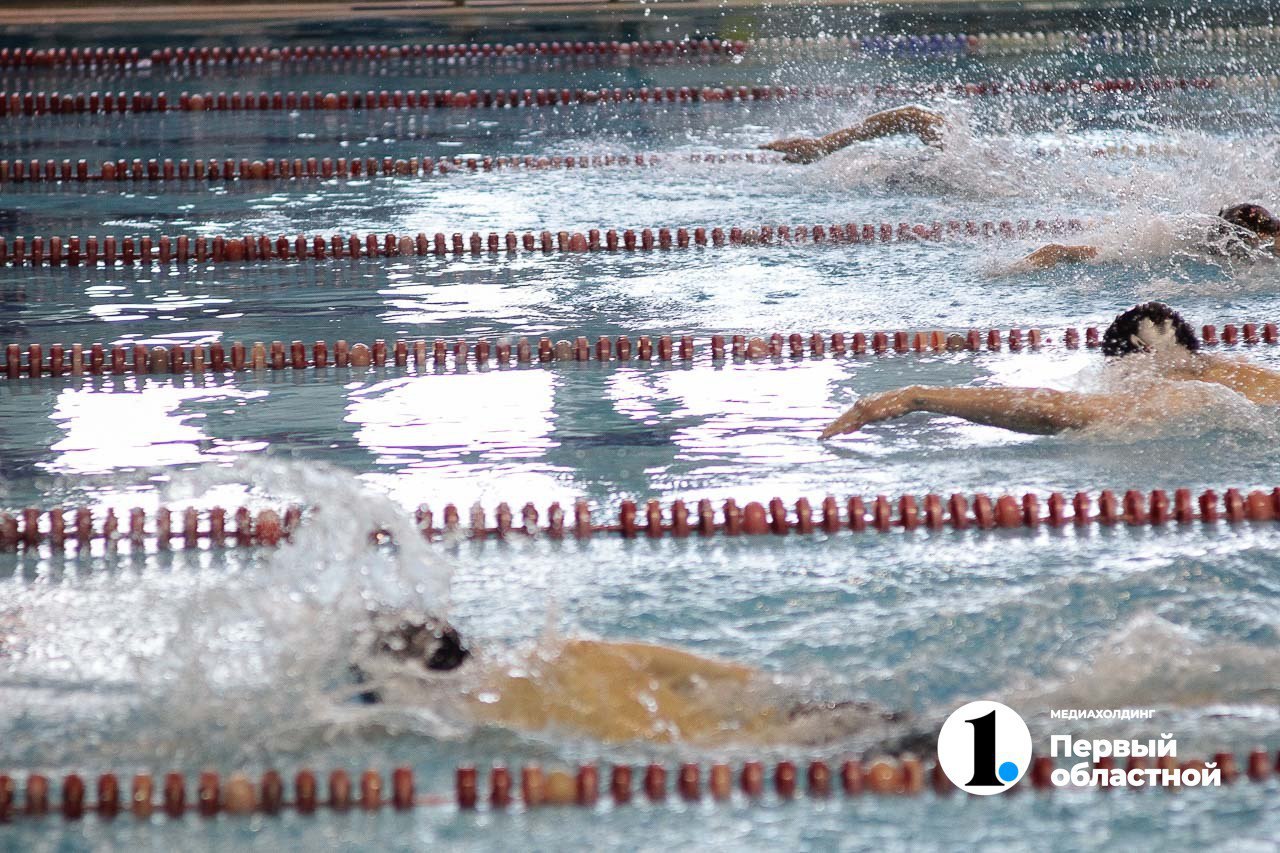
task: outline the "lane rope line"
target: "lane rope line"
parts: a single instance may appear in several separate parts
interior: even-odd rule
[[[875,243],[911,244],[945,239],[998,238],[1015,239],[1082,231],[1088,223],[1076,218],[1055,220],[937,221],[928,224],[854,223],[823,225],[694,228],[590,229],[586,232],[472,232],[464,238],[463,232],[408,235],[400,234],[298,235],[294,237],[261,234],[241,237],[172,236],[115,237],[44,235],[11,237],[11,242],[0,235],[0,266],[107,266],[231,263],[337,258],[378,259],[417,256],[495,255],[645,251],[749,245],[841,245]]]
[[[198,772],[193,790],[182,772],[164,773],[158,797],[152,773],[134,772],[127,794],[122,781],[128,774],[98,774],[92,800],[83,776],[75,772],[62,776],[60,798],[53,798],[49,777],[39,772],[0,775],[0,823],[57,816],[73,822],[92,814],[107,820],[129,812],[139,819],[231,816],[361,812],[400,811],[428,807],[498,811],[574,805],[593,809],[604,802],[618,808],[643,800],[651,806],[708,800],[753,805],[789,801],[799,797],[919,796],[929,791],[942,798],[957,791],[934,758],[927,764],[914,754],[812,760],[745,761],[738,765],[684,761],[670,766],[655,761],[641,766],[603,762],[579,764],[573,772],[527,764],[514,771],[501,764],[490,767],[486,787],[474,764],[456,767],[452,795],[419,793],[413,769],[404,765],[391,771],[388,791],[381,773],[370,768],[359,774],[357,784],[343,768],[329,772],[324,789],[315,771],[303,769],[295,774],[291,792],[279,771],[265,770],[257,784],[243,771],[225,777],[212,770]],[[1130,757],[1121,768],[1111,756],[1087,763],[1091,777],[1106,778],[1105,789],[1181,788],[1183,782],[1197,784],[1212,770],[1227,788],[1239,782],[1268,783],[1280,768],[1268,750],[1259,747],[1247,752],[1242,769],[1233,750],[1215,751],[1212,760]],[[1036,755],[1020,784],[1045,793],[1056,789],[1051,777],[1058,767],[1052,756]],[[1159,780],[1144,785],[1111,784],[1116,774]]]
[[[85,159],[51,158],[0,159],[0,185],[29,183],[70,185],[87,182],[260,181],[267,180],[426,177],[497,172],[505,174],[533,171],[562,171],[630,167],[648,168],[684,164],[777,164],[785,162],[782,154],[765,151],[726,151],[698,153],[639,153],[499,156],[483,155],[397,158],[389,157],[327,157],[261,158],[233,157],[200,159],[142,158],[106,160],[95,166]],[[1185,147],[1163,143],[1116,143],[1080,150],[1098,158],[1185,156],[1195,153]],[[1037,149],[1042,156],[1059,156],[1076,151],[1069,148]]]
[[[113,69],[145,70],[150,68],[196,70],[215,66],[228,67],[361,63],[376,65],[429,61],[436,64],[487,63],[524,59],[563,60],[570,59],[625,63],[640,60],[664,60],[743,56],[754,53],[783,56],[809,55],[815,58],[844,54],[931,56],[990,55],[1072,51],[1127,54],[1185,51],[1190,48],[1260,47],[1280,42],[1280,28],[1272,25],[1238,25],[1234,27],[1174,28],[1090,31],[1056,30],[961,33],[881,34],[828,34],[723,40],[716,38],[675,40],[605,41],[594,40],[488,43],[325,45],[206,47],[165,46],[146,52],[136,47],[97,46],[64,48],[0,48],[0,68],[73,70],[88,73]]]
[[[1280,85],[1280,76],[1259,73],[1188,77],[1090,78],[1024,81],[999,80],[911,85],[879,84],[804,86],[737,85],[580,89],[388,90],[325,92],[301,91],[245,92],[235,91],[183,92],[174,100],[165,92],[88,92],[62,93],[55,91],[0,92],[0,117],[14,118],[52,115],[235,112],[281,112],[438,109],[555,108],[587,105],[638,104],[643,106],[698,103],[750,104],[794,100],[840,100],[890,96],[913,98],[929,96],[983,97],[987,96],[1137,94],[1180,91],[1237,90],[1259,87],[1273,89]]]
[[[385,339],[375,339],[374,344],[316,341],[309,349],[302,341],[242,342],[184,345],[107,344],[6,344],[0,376],[9,380],[93,376],[213,374],[292,370],[411,368],[420,373],[442,371],[590,362],[647,365],[655,363],[709,363],[920,354],[999,352],[1006,346],[1010,352],[1035,352],[1047,347],[1094,349],[1100,347],[1104,330],[1093,326],[1046,333],[1037,328],[956,332],[942,330],[772,334],[768,335],[714,334],[702,339],[691,335],[638,335],[598,336],[593,345],[587,336],[557,339],[542,337],[532,344],[528,338],[469,341],[462,339],[395,339],[389,347]],[[1278,323],[1244,322],[1202,326],[1200,341],[1206,347],[1280,343]]]
[[[782,163],[782,155],[765,151],[674,154],[636,153],[562,155],[460,156],[434,158],[429,156],[404,158],[380,157],[235,158],[179,159],[163,158],[106,160],[94,169],[87,160],[0,159],[0,184],[136,181],[223,181],[397,177],[428,177],[464,173],[534,171],[641,167],[645,168],[671,164]]]
[[[807,498],[798,498],[790,508],[776,496],[767,502],[724,500],[719,509],[707,498],[691,503],[676,498],[665,509],[661,501],[621,501],[615,519],[601,521],[584,499],[567,509],[553,501],[542,514],[531,501],[520,508],[518,518],[507,502],[496,505],[491,522],[482,505],[472,505],[465,519],[455,504],[445,504],[439,518],[426,504],[415,510],[414,524],[428,542],[541,536],[584,540],[600,534],[645,539],[725,536],[790,535],[915,531],[1112,527],[1188,528],[1195,525],[1270,523],[1280,520],[1280,487],[1268,491],[1228,488],[1220,495],[1211,488],[1197,495],[1190,489],[1115,492],[1002,495],[927,494],[919,501],[915,495],[837,498],[827,495],[815,509]],[[225,508],[128,510],[127,521],[111,507],[99,514],[87,507],[0,513],[0,550],[85,548],[97,543],[163,550],[277,545],[289,541],[306,514],[320,518],[324,513],[292,506],[283,510],[238,508],[229,514]]]

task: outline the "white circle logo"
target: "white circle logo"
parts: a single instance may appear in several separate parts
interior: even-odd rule
[[[1028,728],[1018,713],[1002,703],[983,700],[968,703],[952,713],[941,728],[937,748],[938,760],[948,779],[960,789],[970,794],[987,795],[1002,793],[1020,780],[1030,766],[1032,752],[1032,739]]]

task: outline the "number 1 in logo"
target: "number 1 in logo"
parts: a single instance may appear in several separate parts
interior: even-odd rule
[[[993,710],[983,716],[965,721],[973,727],[973,775],[966,785],[973,786],[1004,786],[1004,782],[996,776],[996,712]]]
[[[958,787],[969,793],[988,795],[1001,793],[1019,780],[1030,764],[1032,747],[1031,735],[1024,721],[1016,712],[1001,703],[990,701],[976,701],[964,705],[949,716],[939,733],[938,746],[939,762],[948,779]]]

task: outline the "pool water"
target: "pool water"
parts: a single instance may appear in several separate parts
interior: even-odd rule
[[[415,541],[370,548],[369,529],[405,530],[413,508],[588,501],[599,517],[614,516],[623,500],[819,500],[824,496],[1274,487],[1280,480],[1275,411],[1209,393],[1201,415],[1155,426],[1037,438],[920,414],[824,444],[817,432],[858,397],[907,384],[1096,387],[1112,381],[1094,350],[1039,350],[653,364],[567,363],[453,371],[323,369],[241,374],[0,380],[0,502],[4,507],[308,506],[307,522],[282,549],[0,553],[0,767],[69,772],[414,766],[420,790],[448,792],[454,765],[831,756],[884,748],[856,732],[778,746],[599,743],[569,731],[529,733],[474,724],[441,695],[369,707],[347,702],[353,623],[364,606],[439,608],[487,656],[579,635],[663,643],[760,667],[796,701],[860,699],[909,714],[901,734],[933,733],[950,710],[973,698],[999,698],[1021,711],[1042,745],[1062,728],[1050,709],[1154,708],[1153,722],[1072,724],[1083,737],[1177,735],[1181,754],[1280,745],[1280,663],[1276,656],[1280,531],[1268,525],[894,533],[643,541]],[[1246,199],[1276,204],[1278,92],[1255,84],[1236,89],[1129,95],[920,98],[953,124],[941,152],[896,138],[857,146],[811,166],[733,162],[395,178],[200,183],[6,184],[0,191],[0,234],[355,234],[1083,218],[1104,262],[1035,273],[1016,267],[1036,239],[733,247],[689,251],[307,261],[157,267],[0,269],[0,342],[198,344],[284,340],[498,339],[657,335],[1101,326],[1138,300],[1166,299],[1197,325],[1276,319],[1275,261],[1215,262],[1195,251],[1219,206]],[[1125,843],[1274,850],[1275,784],[1153,795],[893,799],[471,814],[440,808],[396,814],[139,822],[19,823],[0,830],[0,847],[334,845],[355,837],[383,847],[784,847],[1085,849]],[[778,136],[826,132],[895,101],[892,99],[479,110],[4,117],[6,157],[76,159],[738,153]],[[117,72],[102,76],[5,70],[0,89],[82,90],[499,88],[793,84],[1273,73],[1266,51],[1196,51],[1156,55],[731,60],[625,66],[480,65],[375,68]],[[1154,145],[1159,154],[1095,156],[1106,145]],[[1259,345],[1237,352],[1280,368],[1280,351]],[[168,44],[160,28],[143,28],[138,44]]]

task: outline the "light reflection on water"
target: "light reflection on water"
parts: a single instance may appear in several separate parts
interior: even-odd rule
[[[62,427],[63,438],[50,446],[56,457],[45,466],[47,470],[67,474],[104,474],[120,468],[140,468],[187,465],[233,458],[237,452],[250,452],[262,448],[260,443],[240,442],[220,448],[218,453],[207,455],[200,448],[211,439],[199,426],[203,416],[197,413],[182,414],[179,410],[191,402],[246,401],[265,397],[267,392],[243,392],[233,388],[185,388],[155,384],[142,391],[131,393],[114,393],[88,389],[68,389],[59,394],[51,419]]]

